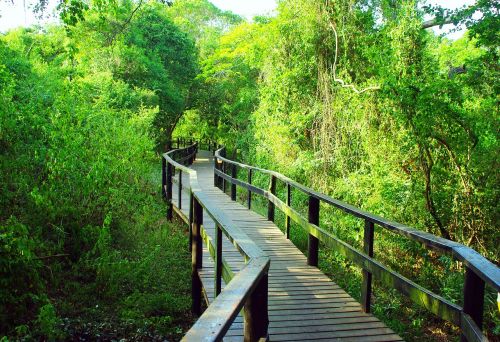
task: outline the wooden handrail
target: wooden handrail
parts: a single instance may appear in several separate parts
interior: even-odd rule
[[[192,255],[192,285],[193,311],[199,315],[201,308],[201,280],[198,272],[202,267],[202,239],[206,242],[209,251],[215,258],[216,270],[215,274],[216,290],[216,297],[184,337],[183,341],[220,341],[224,336],[239,312],[243,309],[245,319],[244,332],[246,341],[254,341],[267,338],[268,330],[268,314],[267,310],[269,257],[240,229],[218,208],[212,204],[209,197],[202,191],[198,183],[196,171],[186,166],[194,161],[198,148],[198,142],[187,147],[176,149],[162,155],[162,191],[168,202],[167,217],[172,217],[172,179],[176,169],[185,174],[189,175],[190,203],[189,219],[190,229],[190,243]],[[222,258],[222,233],[230,240],[248,263],[235,276]],[[203,215],[204,211],[212,218],[216,225],[217,234],[215,244],[203,228]],[[220,292],[221,277],[228,283],[224,290]],[[178,199],[181,204],[180,190]],[[179,178],[179,187],[183,183]]]
[[[271,209],[278,208],[286,215],[288,230],[290,218],[309,233],[308,263],[317,265],[318,240],[331,247],[355,263],[363,269],[362,306],[366,312],[370,312],[371,276],[375,277],[387,286],[392,287],[440,317],[462,328],[462,340],[481,341],[485,339],[481,332],[485,282],[500,293],[500,269],[495,265],[470,247],[380,217],[315,191],[277,172],[248,165],[225,158],[225,146],[215,151],[214,162],[216,166],[220,160],[222,167],[214,168],[214,183],[219,184],[218,178],[247,190],[249,200],[252,193],[263,196],[269,201],[268,218],[274,218]],[[375,224],[423,244],[427,248],[451,256],[466,265],[466,274],[464,288],[464,306],[461,307],[426,289],[384,266],[373,258],[373,228]],[[360,251],[319,227],[319,221],[316,215],[319,215],[319,201],[331,205],[365,221],[364,253]],[[269,175],[271,186],[269,190],[259,188],[251,184],[251,176],[245,181],[237,179],[234,174],[228,176],[223,170],[227,169],[227,164],[249,170],[249,174],[254,171]],[[309,218],[305,220],[290,204],[290,187],[297,189],[309,196]],[[283,202],[275,195],[273,189],[275,180],[279,180],[287,186],[287,202]]]

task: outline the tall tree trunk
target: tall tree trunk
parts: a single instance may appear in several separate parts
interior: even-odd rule
[[[445,227],[440,218],[437,212],[435,204],[433,200],[432,193],[431,172],[434,165],[433,159],[428,147],[425,147],[420,144],[419,145],[421,163],[421,167],[424,174],[425,184],[425,191],[424,193],[426,201],[426,205],[429,212],[433,218],[439,230],[442,237],[447,239],[451,239],[450,235],[448,231]]]

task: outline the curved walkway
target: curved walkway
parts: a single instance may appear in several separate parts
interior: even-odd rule
[[[351,297],[317,268],[307,265],[307,259],[298,248],[294,246],[274,223],[234,201],[220,190],[214,186],[213,165],[212,153],[205,151],[200,151],[195,162],[191,167],[197,171],[199,185],[208,196],[232,219],[233,223],[245,232],[271,259],[269,274],[269,340],[274,341],[299,341],[314,340],[347,341],[403,341],[400,337],[374,316],[363,312],[360,304]],[[214,281],[213,262],[205,245],[203,255],[203,268],[200,273],[202,280],[206,301],[211,302],[214,297]],[[240,254],[228,240],[224,237],[223,248],[223,257],[235,274],[245,264]],[[174,182],[173,199],[175,211],[186,221],[189,211],[189,196],[186,189],[182,196],[181,210],[179,209],[177,184]],[[224,341],[241,341],[243,337],[243,321],[241,316],[235,320]],[[211,237],[215,238],[215,224],[206,213],[204,219],[204,228]],[[188,185],[190,180],[185,176],[182,183]]]

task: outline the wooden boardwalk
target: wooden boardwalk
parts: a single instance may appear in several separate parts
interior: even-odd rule
[[[196,161],[191,167],[197,171],[199,185],[212,201],[231,218],[233,224],[245,232],[271,259],[269,274],[269,340],[274,341],[336,340],[347,341],[401,341],[402,339],[371,314],[363,313],[361,305],[351,297],[317,268],[307,265],[307,259],[298,248],[294,246],[274,223],[232,200],[214,185],[213,162],[212,154],[206,151],[200,151]],[[203,267],[200,273],[204,289],[205,298],[209,304],[214,298],[214,264],[205,245],[203,255]],[[225,237],[223,247],[223,258],[236,274],[244,265],[243,257]],[[188,176],[183,176],[183,183],[186,188],[182,196],[181,210],[179,208],[177,183],[173,188],[173,200],[175,211],[186,219],[189,213]],[[243,337],[243,320],[241,314],[233,323],[224,340],[229,341],[241,341]],[[215,237],[215,224],[205,212],[204,217],[204,228],[211,237]]]

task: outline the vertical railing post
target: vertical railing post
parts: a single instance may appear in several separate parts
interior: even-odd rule
[[[221,189],[225,194],[226,192],[226,181],[225,179],[221,177],[220,181],[221,183]],[[226,164],[223,160],[220,166],[221,167],[220,169],[225,175],[226,173]],[[227,157],[226,156],[226,150],[227,149],[223,148],[220,153],[223,158]]]
[[[308,265],[313,266],[318,266],[318,252],[319,242],[318,238],[309,233],[308,242],[308,256],[307,261]],[[308,210],[308,221],[313,224],[319,226],[319,213],[320,205],[319,199],[315,197],[310,195],[309,197]]]
[[[181,169],[179,169],[178,190],[178,208],[181,209],[182,209],[182,173],[183,173]]]
[[[178,136],[177,138],[177,149],[179,149],[180,145],[180,140]]]
[[[166,197],[168,206],[167,209],[167,218],[170,222],[171,221],[173,217],[173,213],[172,192],[172,174],[173,166],[169,163],[167,163],[166,182]]]
[[[233,182],[231,182],[231,199],[232,201],[236,201],[236,184]],[[231,170],[231,177],[234,179],[238,178],[237,177],[237,166],[234,164],[233,163]]]
[[[466,266],[465,275],[463,298],[464,303],[463,308],[464,313],[468,314],[475,322],[479,329],[482,329],[483,317],[484,302],[484,298],[485,282],[470,268]],[[467,341],[467,340],[463,333],[461,336],[461,341],[463,342]]]
[[[222,278],[222,231],[219,225],[216,225],[216,241],[215,266],[215,270],[214,274],[215,280],[214,289],[215,287],[215,292],[214,297],[216,297],[220,294],[221,290]]]
[[[251,342],[263,340],[267,340],[268,334],[269,317],[268,316],[268,274],[266,272],[259,281],[259,283],[245,303],[244,310],[244,342]]]
[[[275,218],[275,205],[269,198],[268,205],[268,220],[274,222]],[[275,195],[276,191],[276,177],[273,175],[271,175],[270,181],[269,192],[273,195]]]
[[[191,249],[192,257],[192,310],[195,315],[200,315],[201,311],[202,289],[201,280],[197,271],[202,268],[202,244],[201,227],[203,223],[203,209],[197,198],[193,196],[193,213],[192,236],[192,251]]]
[[[226,183],[227,183],[225,178],[222,178],[222,189],[223,193],[226,193]],[[225,176],[226,174],[226,165],[227,165],[225,161],[222,161],[222,172],[223,172]]]
[[[193,250],[192,249],[192,243],[193,239],[192,234],[193,214],[193,201],[194,197],[192,191],[190,191],[189,206],[189,219],[188,217],[189,223],[189,251]]]
[[[162,198],[166,199],[166,185],[167,181],[166,166],[166,160],[162,155],[162,183],[161,190]]]
[[[372,282],[372,275],[370,271],[363,270],[363,281],[361,291],[361,302],[364,313],[369,313],[371,310],[371,304]],[[364,227],[364,253],[371,257],[373,257],[374,230],[374,223],[366,219]]]
[[[286,215],[285,227],[286,231],[286,238],[289,239],[290,239],[290,222],[291,224],[290,216],[288,215]],[[291,206],[291,186],[288,182],[287,185],[287,197],[286,202],[287,206]]]
[[[251,190],[248,190],[247,197],[247,205],[248,209],[251,209],[251,206],[252,194]],[[247,178],[248,184],[252,184],[252,169],[249,168],[248,170],[248,174]]]
[[[214,169],[214,187],[218,187],[218,176],[216,172],[217,169],[218,171],[218,161],[217,157],[214,157],[214,167],[213,165]]]

